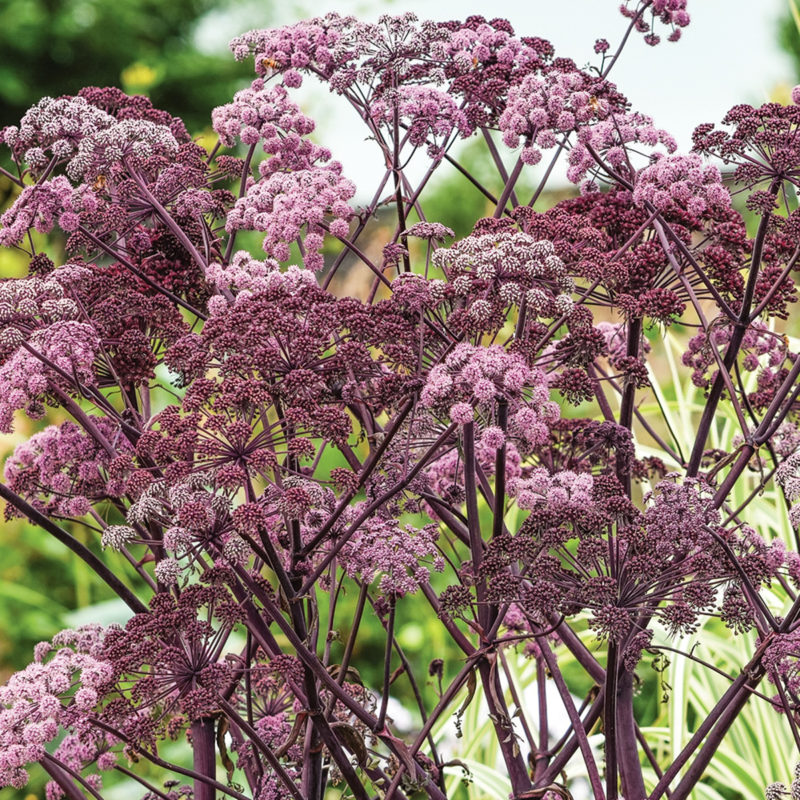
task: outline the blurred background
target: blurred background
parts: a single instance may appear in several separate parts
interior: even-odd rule
[[[484,0],[411,0],[375,2],[352,0],[280,0],[56,0],[0,0],[0,127],[17,122],[29,106],[45,95],[73,94],[86,85],[111,85],[150,96],[155,105],[183,118],[192,134],[211,142],[210,111],[252,80],[252,64],[234,62],[226,46],[230,38],[246,30],[288,23],[334,10],[369,18],[413,9],[422,17],[449,19],[487,11]],[[740,102],[787,101],[791,87],[800,80],[800,14],[793,0],[689,0],[692,21],[679,44],[665,43],[652,50],[635,36],[611,76],[637,108],[675,135],[682,149],[689,149],[691,132],[698,123],[719,120],[728,108]],[[84,565],[38,529],[17,520],[0,525],[0,682],[30,661],[33,645],[65,627],[92,621],[124,621],[125,615]],[[536,35],[553,41],[557,54],[572,57],[580,66],[591,61],[593,41],[603,36],[615,46],[627,26],[612,0],[526,0],[492,0],[491,14],[510,19],[519,35]],[[330,148],[360,189],[357,201],[369,192],[380,161],[377,153],[353,133],[355,119],[321,88],[302,87],[304,109],[318,121],[318,140]],[[427,208],[430,215],[465,235],[482,212],[481,197],[468,195],[466,181],[444,167],[431,187]],[[445,656],[439,625],[430,626],[411,616],[399,627],[401,644],[423,671],[430,658]],[[0,437],[0,463],[16,444],[56,417],[37,423],[20,419],[15,434]],[[0,250],[0,278],[24,275],[28,260],[23,254]],[[540,199],[538,208],[545,208],[573,190],[556,174],[551,191]],[[39,776],[24,792],[0,791],[3,799],[43,797],[43,779]],[[477,152],[468,142],[462,156],[480,174]],[[0,179],[0,210],[12,199],[12,187]],[[339,291],[359,293],[361,287],[339,286]],[[643,696],[641,702],[653,703],[657,715],[658,699]],[[747,797],[727,790],[725,798]],[[384,640],[376,627],[374,645]],[[368,636],[358,646],[370,648]],[[58,252],[57,237],[49,249]]]

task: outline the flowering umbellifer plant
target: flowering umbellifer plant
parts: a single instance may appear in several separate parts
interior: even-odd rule
[[[9,432],[18,413],[38,419],[57,406],[66,422],[42,428],[14,450],[0,488],[7,515],[28,517],[85,560],[131,610],[127,625],[69,630],[36,648],[34,662],[0,689],[0,785],[22,787],[35,761],[51,776],[47,797],[103,797],[102,771],[116,770],[141,783],[148,797],[322,800],[330,786],[353,798],[448,797],[446,774],[461,764],[432,732],[482,689],[513,798],[570,798],[576,775],[586,776],[594,799],[689,798],[740,712],[766,679],[800,746],[800,557],[795,544],[748,524],[748,507],[764,487],[781,487],[793,526],[800,524],[800,359],[780,326],[797,298],[794,273],[800,253],[800,212],[790,202],[800,181],[800,105],[736,106],[721,122],[698,127],[690,154],[627,102],[608,77],[620,53],[599,39],[596,65],[582,69],[539,38],[518,38],[506,21],[420,22],[410,13],[369,24],[333,14],[309,22],[247,33],[231,43],[236,59],[254,59],[257,79],[211,117],[220,142],[207,153],[172,115],[115,89],[86,88],[74,97],[44,98],[0,135],[17,169],[18,196],[2,217],[0,244],[29,254],[29,275],[0,282],[0,430]],[[712,614],[754,645],[749,657],[685,744],[666,750],[649,739],[633,704],[640,669]],[[386,165],[371,201],[355,206],[355,189],[291,96],[311,76],[351,105]],[[684,366],[707,396],[690,452],[683,451],[663,418],[641,412],[662,345],[646,331],[686,330]],[[425,215],[426,186],[443,164],[455,164],[495,208],[465,239]],[[427,609],[461,659],[436,660],[423,676],[397,640],[398,621],[408,604]],[[684,0],[641,0],[623,8],[631,31],[676,40],[688,20]],[[550,167],[531,198],[519,179],[542,159],[564,160],[581,196],[536,211]],[[479,138],[503,185],[494,195],[449,154],[456,140]],[[385,660],[372,681],[359,672],[359,632],[374,613],[385,637]],[[535,662],[537,697],[520,696],[510,678],[508,656],[514,648]],[[390,719],[392,694],[416,697],[417,728],[404,733]],[[347,269],[372,281],[365,300],[334,294],[329,287]],[[722,410],[741,428],[729,452],[709,449]],[[34,244],[55,228],[66,233],[66,255],[58,265]],[[582,703],[561,669],[568,653],[592,686]],[[125,574],[112,570],[76,530],[128,560]],[[240,230],[263,232],[263,257],[236,248]],[[188,739],[193,763],[172,763],[166,741]],[[756,221],[750,234],[731,200],[738,194]],[[546,703],[559,697],[568,725],[557,729]],[[407,175],[411,160],[428,166],[419,182]],[[380,258],[363,241],[384,232]],[[393,226],[370,226],[377,214],[395,214]],[[517,159],[506,171],[503,147]]]

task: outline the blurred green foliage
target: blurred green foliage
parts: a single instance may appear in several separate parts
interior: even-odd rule
[[[197,48],[195,33],[203,17],[211,11],[234,13],[243,0],[33,0],[3,0],[0,4],[0,126],[17,122],[31,104],[46,95],[73,94],[86,85],[115,85],[131,93],[147,93],[156,105],[184,118],[191,132],[207,127],[210,108],[225,102],[247,80],[247,71],[226,52],[206,53]],[[269,9],[265,3],[265,18]]]
[[[777,34],[779,46],[792,60],[795,74],[800,75],[800,5],[794,0],[787,0],[787,12],[779,20]]]

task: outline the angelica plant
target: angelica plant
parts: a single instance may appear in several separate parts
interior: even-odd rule
[[[800,359],[787,327],[800,248],[800,213],[791,202],[800,178],[800,105],[735,106],[720,123],[698,126],[689,154],[621,93],[609,77],[631,33],[676,41],[689,22],[685,0],[638,0],[621,8],[629,23],[618,49],[598,39],[593,64],[582,69],[541,38],[518,37],[506,21],[422,22],[409,13],[368,23],[337,15],[245,34],[231,42],[235,58],[254,63],[257,78],[211,116],[218,143],[207,152],[171,114],[112,88],[85,88],[76,97],[44,98],[0,135],[16,169],[2,173],[19,191],[0,221],[0,244],[28,255],[28,275],[0,281],[0,431],[59,407],[64,421],[41,428],[8,457],[0,490],[8,517],[25,516],[83,559],[131,610],[127,624],[66,631],[36,649],[34,662],[0,689],[0,785],[23,787],[36,761],[49,773],[48,798],[103,797],[103,772],[120,772],[148,797],[323,800],[331,786],[353,798],[448,798],[446,775],[462,766],[432,734],[480,690],[513,799],[569,797],[579,773],[597,800],[682,800],[693,795],[745,704],[764,701],[785,715],[799,747],[800,557],[798,545],[747,516],[760,491],[781,489],[792,526],[800,522]],[[755,644],[710,712],[669,757],[651,740],[633,696],[654,658],[673,651],[711,615]],[[292,95],[308,79],[320,81],[350,109],[386,167],[371,191],[357,191]],[[644,414],[665,336],[683,346],[683,370],[706,396],[688,451],[670,428],[670,413]],[[452,164],[495,209],[462,239],[424,210],[432,176]],[[397,640],[398,619],[411,608],[439,626],[461,660],[437,661],[422,675]],[[495,194],[457,161],[457,141],[479,138],[503,188]],[[359,646],[368,614],[378,619],[385,653],[375,680],[361,675]],[[541,212],[536,205],[558,160],[581,193]],[[508,666],[512,649],[535,664],[537,697],[518,693]],[[416,701],[416,728],[403,732],[391,719],[399,685]],[[368,281],[365,299],[333,293],[345,270]],[[734,419],[739,431],[726,451],[711,446],[720,416]],[[582,700],[562,667],[568,653],[592,687]],[[56,259],[41,234],[64,233],[65,255]],[[120,554],[127,571],[116,570],[85,541]],[[242,248],[242,231],[264,234],[261,253]],[[172,740],[188,742],[192,766],[172,757]]]

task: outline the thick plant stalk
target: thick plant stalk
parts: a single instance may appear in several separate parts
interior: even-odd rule
[[[211,717],[202,717],[192,722],[191,728],[192,742],[193,768],[199,774],[212,780],[216,780],[216,759],[215,720]],[[194,797],[198,800],[216,800],[216,792],[214,786],[197,778],[194,782]]]
[[[617,800],[618,794],[618,760],[619,754],[617,734],[617,727],[618,717],[617,713],[619,664],[618,659],[618,643],[611,641],[608,645],[607,653],[608,658],[604,691],[605,696],[604,721],[604,734],[605,742],[604,747],[606,779],[606,794],[607,800]]]
[[[619,676],[617,685],[616,720],[616,730],[618,746],[618,763],[623,795],[626,800],[645,800],[646,795],[641,763],[639,758],[636,731],[636,720],[633,706],[634,686],[634,674],[623,667]]]
[[[76,784],[70,775],[50,757],[47,757],[42,760],[42,766],[47,773],[64,794],[68,800],[85,800],[85,795]]]
[[[465,477],[466,509],[470,550],[473,571],[476,583],[476,595],[478,606],[478,621],[484,629],[488,628],[489,610],[486,601],[486,590],[485,581],[480,575],[480,569],[483,557],[484,543],[482,537],[479,516],[476,471],[474,423],[470,422],[464,425],[463,436],[464,468]]]
[[[495,655],[492,661],[482,660],[479,664],[479,671],[487,703],[497,739],[509,777],[514,795],[520,795],[531,788],[531,782],[513,727],[512,718],[505,702]]]

